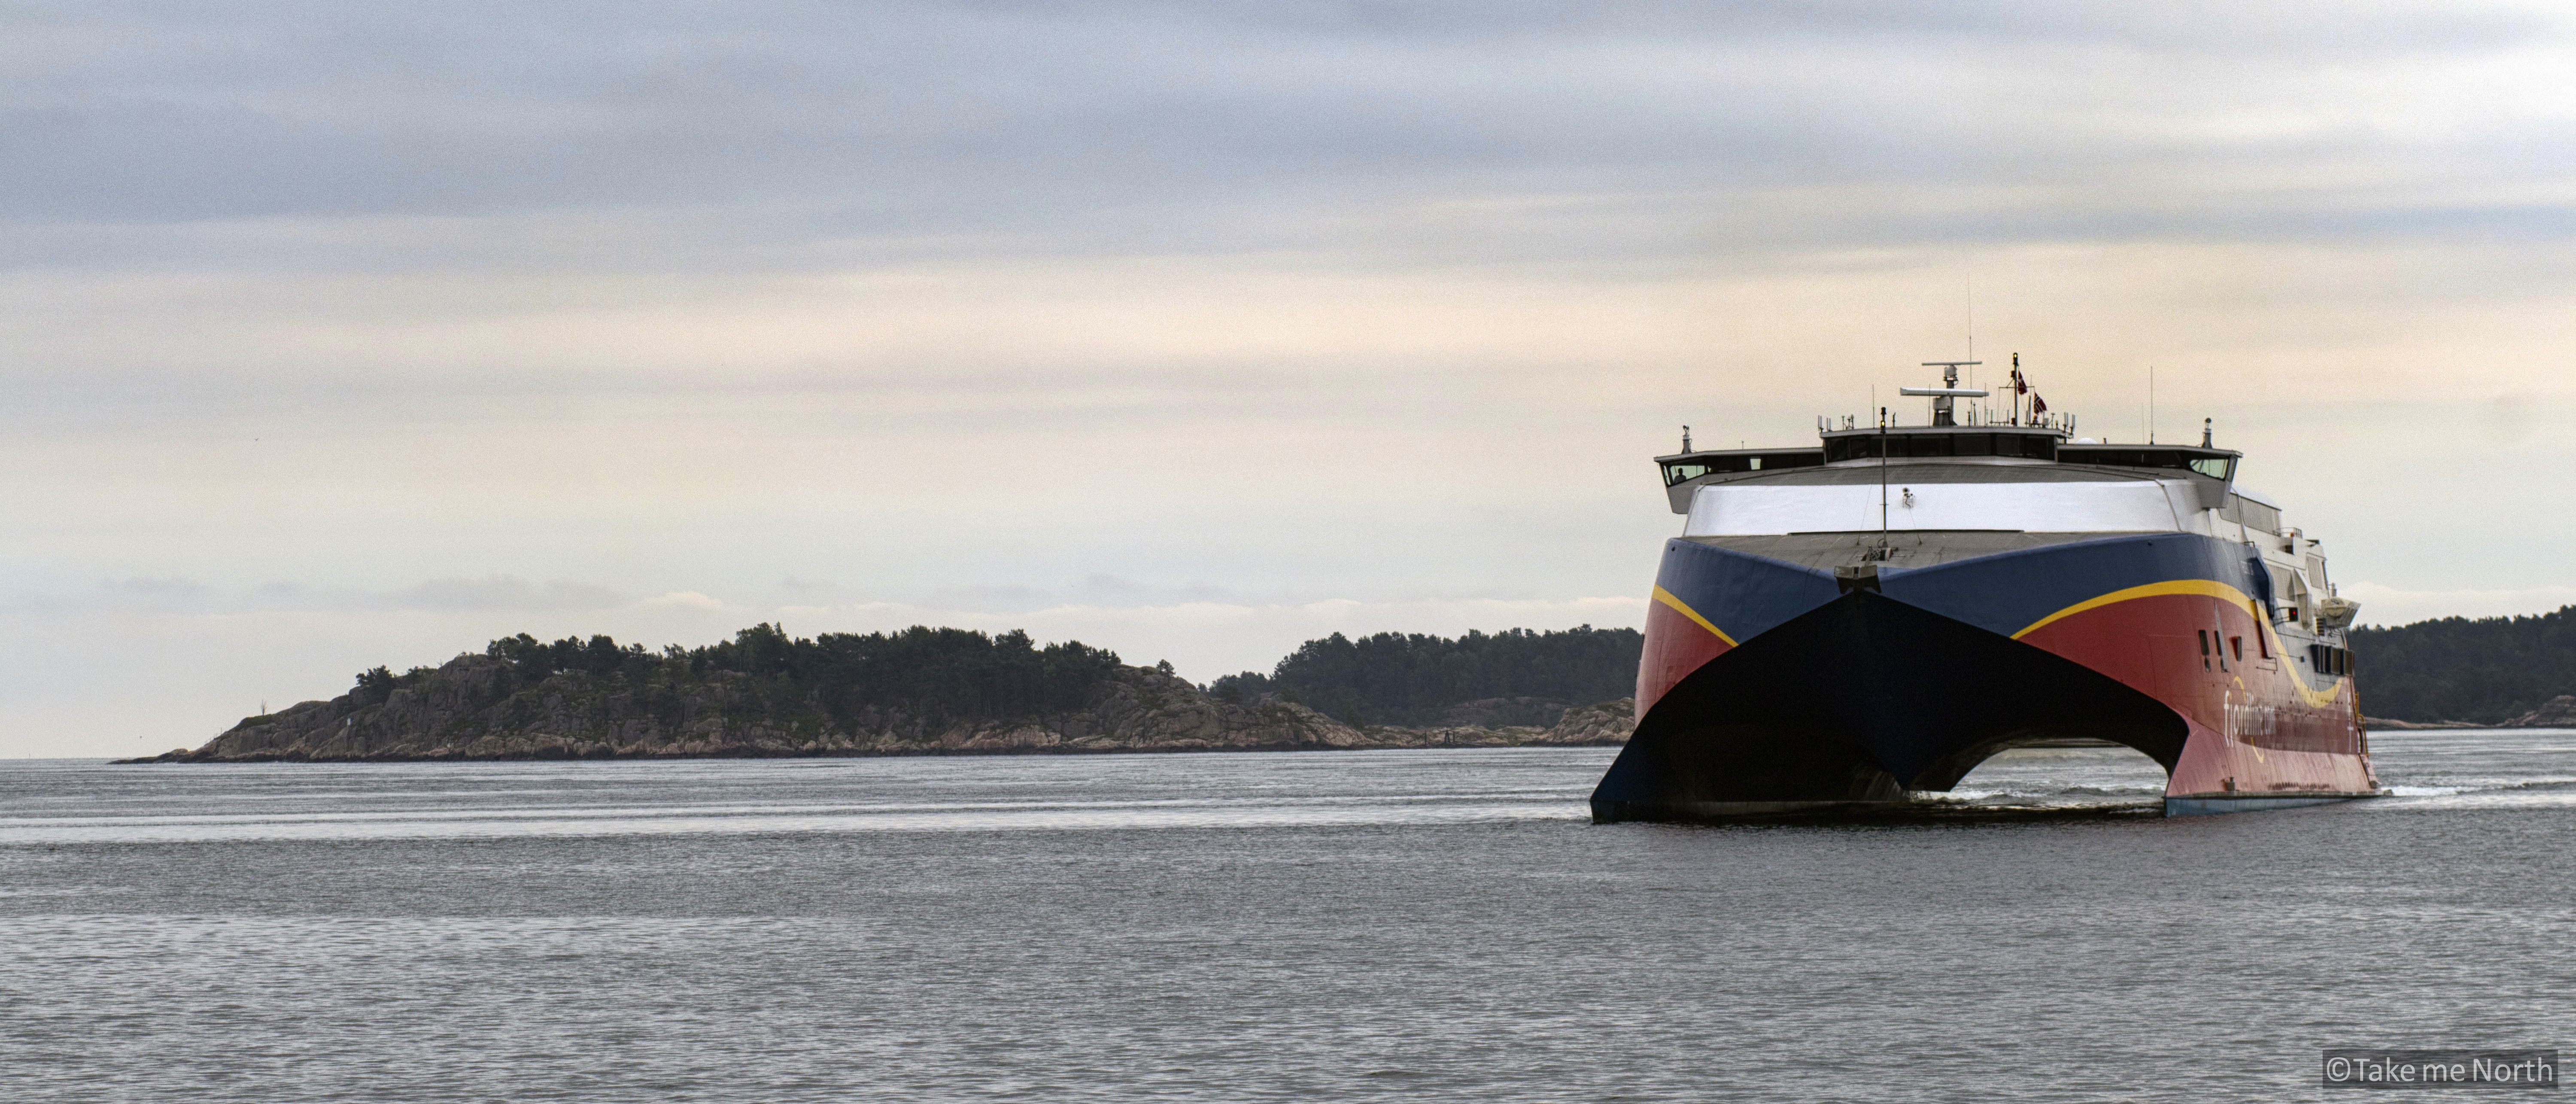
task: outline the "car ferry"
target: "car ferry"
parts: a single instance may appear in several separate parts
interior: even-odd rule
[[[2003,749],[2089,737],[2138,749],[2168,771],[2167,815],[2270,809],[2377,795],[2344,636],[2359,606],[2335,594],[2320,541],[2287,524],[2282,504],[2235,481],[2241,453],[2216,446],[2205,421],[2200,445],[2115,444],[2075,435],[2075,421],[2045,409],[2015,366],[2008,411],[1969,402],[1989,393],[1957,385],[1964,362],[1942,362],[1944,386],[1902,390],[1932,400],[1926,424],[1900,426],[1887,414],[1818,422],[1818,443],[1802,448],[1692,450],[1655,458],[1683,535],[1667,541],[1653,590],[1636,693],[1637,729],[1591,798],[1596,821],[1693,821],[1899,805],[1950,789],[1977,764]]]

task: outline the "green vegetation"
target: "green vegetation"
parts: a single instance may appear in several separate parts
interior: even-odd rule
[[[780,720],[803,717],[842,725],[862,717],[906,716],[935,725],[1063,714],[1083,707],[1121,664],[1115,653],[1074,642],[1038,646],[1020,630],[995,636],[959,629],[916,627],[898,632],[793,638],[765,623],[710,646],[652,651],[602,635],[545,642],[526,634],[491,641],[484,654],[507,663],[507,681],[524,690],[564,674],[593,692],[625,693],[647,715],[679,719],[695,689],[715,679],[731,679],[758,703],[757,712]],[[1221,678],[1205,689],[1218,699],[1248,704],[1274,694],[1358,724],[1439,724],[1447,706],[1514,697],[1572,706],[1625,697],[1632,689],[1643,637],[1635,630],[1581,628],[1561,631],[1470,632],[1458,638],[1386,633],[1352,640],[1340,634],[1304,643],[1267,675],[1251,672]],[[353,704],[375,706],[432,676],[431,668],[415,668],[400,675],[378,666],[357,675]]]
[[[1514,629],[1491,635],[1472,631],[1456,639],[1418,634],[1383,633],[1352,640],[1340,634],[1304,643],[1266,675],[1249,671],[1215,680],[1209,692],[1228,700],[1249,700],[1274,692],[1353,723],[1421,725],[1438,722],[1447,706],[1486,699],[1528,697],[1574,706],[1624,697],[1632,694],[1644,638],[1635,629],[1595,629],[1587,625],[1571,630],[1542,632]]]
[[[2493,724],[2534,710],[2555,696],[2576,693],[2576,605],[2544,615],[2476,619],[2448,618],[2395,627],[2358,627],[2350,632],[2364,711],[2372,716],[2411,721],[2461,720]]]
[[[543,642],[527,634],[491,641],[485,654],[507,663],[514,681],[530,687],[562,673],[624,683],[648,710],[676,709],[691,685],[732,675],[746,680],[768,713],[781,716],[818,710],[840,723],[864,715],[905,715],[933,724],[1035,716],[1078,710],[1120,663],[1117,654],[1071,641],[1039,647],[1019,630],[997,636],[959,629],[917,627],[893,633],[825,634],[810,639],[790,637],[775,625],[763,624],[738,632],[732,640],[693,649],[671,646],[653,653],[638,645],[620,646],[608,635]],[[398,676],[379,666],[359,675],[354,693],[359,705],[375,704],[432,674],[426,667]]]

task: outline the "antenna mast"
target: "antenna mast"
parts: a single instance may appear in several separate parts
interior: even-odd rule
[[[1974,316],[1973,293],[1973,272],[1971,269],[1966,278],[1966,327],[1967,355],[1970,361],[1974,362]]]
[[[1886,408],[1880,407],[1879,412],[1880,432],[1877,450],[1880,454],[1882,531],[1878,559],[1887,559],[1889,522],[1887,489],[1888,483],[1888,414]]]
[[[1971,269],[1965,276],[1966,292],[1966,363],[1972,365],[1980,364],[1974,352],[1974,323],[1973,270]],[[1947,377],[1947,386],[1956,387],[1955,371]],[[1974,373],[1971,373],[1971,388],[1974,387]]]

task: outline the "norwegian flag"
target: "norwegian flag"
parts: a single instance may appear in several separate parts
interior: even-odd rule
[[[2019,395],[2029,393],[2030,388],[2018,368],[2014,368],[2011,372],[2010,378],[2013,386],[2014,394]]]
[[[2031,397],[2033,414],[2044,413],[2049,409],[2043,398],[2033,392]]]

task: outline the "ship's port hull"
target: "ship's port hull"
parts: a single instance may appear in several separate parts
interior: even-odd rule
[[[2173,814],[2349,799],[2375,792],[2349,679],[2309,674],[2271,628],[2267,581],[2244,547],[2192,534],[2156,533],[2038,542],[2029,548],[1881,567],[1874,578],[1838,583],[1832,571],[1687,538],[1669,542],[1650,611],[1638,688],[1639,728],[1592,798],[1596,820],[1694,820],[1848,807],[1884,807],[1950,788],[1976,764],[2003,748],[2087,736],[2133,747],[2166,768]]]

